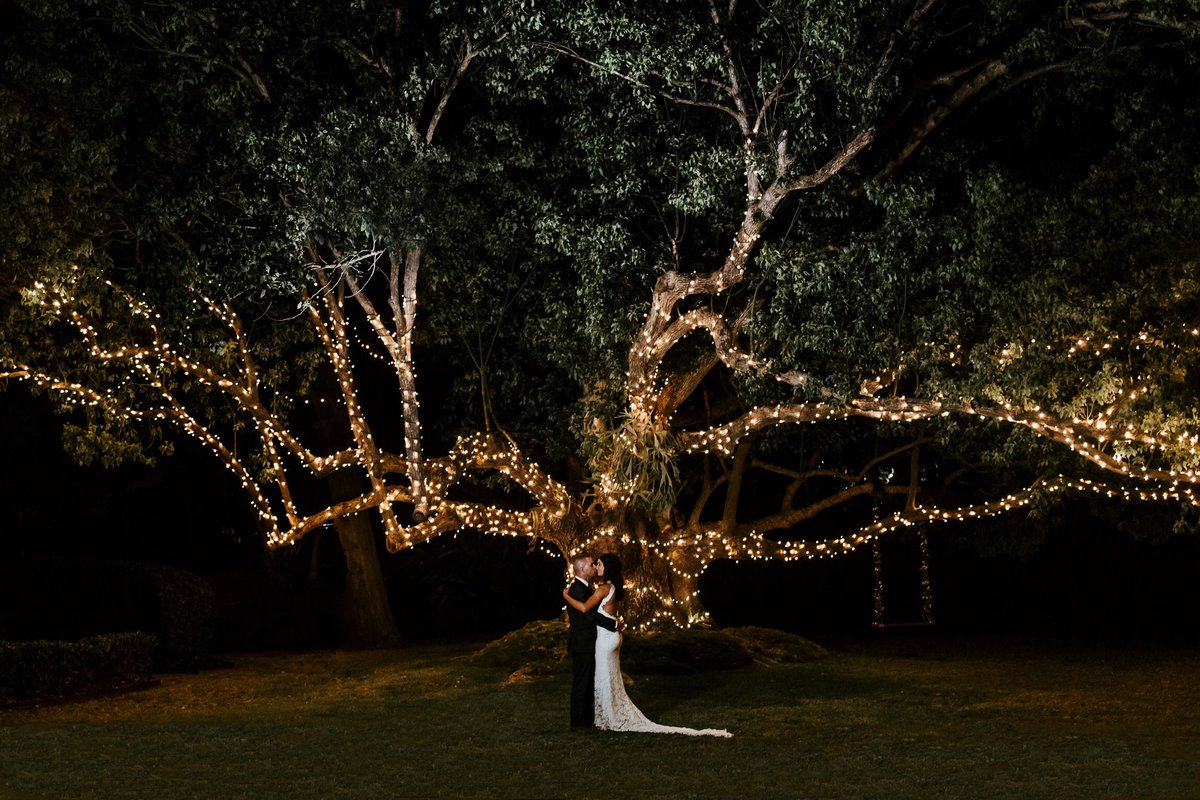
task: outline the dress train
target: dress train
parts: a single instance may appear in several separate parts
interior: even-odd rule
[[[715,729],[699,729],[662,725],[649,720],[628,697],[622,678],[619,655],[622,638],[621,634],[602,628],[597,629],[594,713],[595,727],[602,730],[625,732],[669,733],[697,736],[732,737],[728,731]],[[611,619],[615,618],[604,610],[604,606],[615,593],[615,586],[609,590],[598,612]]]

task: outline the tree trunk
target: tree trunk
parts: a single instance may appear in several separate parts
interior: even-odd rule
[[[335,524],[346,561],[346,583],[339,610],[343,641],[352,647],[369,648],[395,647],[402,644],[402,639],[394,621],[379,562],[375,535],[369,520],[364,513],[338,518]]]
[[[394,647],[403,643],[392,613],[379,562],[375,535],[366,512],[335,519],[335,526],[346,561],[346,584],[338,609],[343,642],[351,647],[370,648]],[[360,496],[363,486],[363,478],[351,469],[336,470],[327,480],[334,503]],[[336,420],[328,413],[318,415],[316,427],[319,436],[330,449],[337,448]]]
[[[627,591],[621,612],[627,625],[633,630],[684,627],[708,623],[708,616],[701,603],[698,592],[698,579],[702,566],[700,560],[685,547],[658,548],[637,543],[645,540],[645,527],[635,522],[636,530],[629,530],[625,536],[619,531],[611,535],[592,539],[589,549],[596,555],[615,553],[621,560]]]

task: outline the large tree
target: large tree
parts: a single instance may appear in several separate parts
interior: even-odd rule
[[[1185,3],[830,3],[667,3],[644,9],[607,4],[310,8],[235,4],[217,12],[182,3],[113,8],[88,23],[88,45],[122,52],[134,89],[125,84],[117,140],[72,177],[94,228],[74,233],[46,209],[66,201],[53,187],[18,200],[33,233],[10,252],[37,274],[5,329],[10,372],[90,407],[90,436],[114,452],[148,421],[174,424],[205,442],[244,483],[271,545],[293,544],[325,523],[374,512],[393,551],[463,528],[549,540],[565,553],[587,546],[620,549],[634,578],[633,617],[685,624],[703,617],[696,578],[713,559],[840,555],[901,527],[998,514],[1068,490],[1196,504],[1197,196],[1195,100],[1176,87],[1195,71],[1196,12]],[[29,116],[6,124],[6,139],[35,152],[27,121],[45,113],[10,58],[9,84]],[[438,398],[435,414],[418,406],[417,363],[436,374],[421,390]],[[29,348],[29,330],[63,333],[61,350]],[[80,153],[54,141],[38,156],[57,164]],[[66,97],[94,93],[76,61]],[[312,487],[320,476],[340,481],[327,503]]]

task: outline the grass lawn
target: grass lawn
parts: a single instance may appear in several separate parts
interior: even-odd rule
[[[729,728],[732,740],[637,734],[567,732],[568,675],[506,685],[504,674],[465,663],[473,645],[421,646],[399,651],[242,655],[230,657],[237,667],[191,675],[164,675],[158,688],[85,702],[0,712],[0,798],[412,798],[419,797],[586,798],[793,797],[899,800],[903,798],[1200,798],[1200,652],[1194,649],[915,638],[850,645],[808,664],[637,679],[629,694],[652,719],[669,724]]]

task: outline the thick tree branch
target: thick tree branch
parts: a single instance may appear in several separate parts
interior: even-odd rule
[[[408,474],[416,503],[413,513],[415,522],[419,522],[429,514],[430,501],[424,486],[425,481],[421,443],[419,408],[412,348],[412,339],[415,328],[418,271],[421,265],[422,251],[417,245],[411,245],[406,253],[402,285],[396,281],[400,262],[393,253],[389,302],[392,305],[399,358],[395,360],[405,426],[405,448],[408,464]]]
[[[739,71],[732,46],[725,33],[725,27],[732,16],[735,7],[731,4],[726,19],[722,18],[714,0],[709,0],[710,15],[713,21],[725,60],[725,66],[729,83],[729,94],[734,101],[736,108],[735,116],[743,139],[750,139],[752,135],[749,108],[744,87],[739,75]]]
[[[745,474],[748,463],[752,439],[748,438],[740,442],[735,452],[733,464],[728,474],[727,487],[722,517],[722,529],[726,535],[734,535],[737,528],[737,515],[739,503],[741,496],[742,480]]]
[[[923,523],[958,522],[1005,513],[1027,507],[1037,495],[1071,491],[1085,492],[1112,497],[1128,497],[1144,500],[1185,502],[1200,507],[1200,495],[1190,488],[1153,491],[1108,485],[1091,481],[1059,477],[1047,480],[1040,479],[1027,488],[997,500],[956,508],[919,506],[892,514],[850,534],[800,541],[776,541],[768,539],[758,530],[747,528],[741,538],[723,537],[716,531],[686,531],[661,546],[665,549],[687,548],[702,567],[718,559],[787,559],[837,556],[847,554],[874,539],[901,528]],[[845,490],[861,496],[872,491],[868,483]],[[907,492],[905,487],[888,487],[894,494]]]
[[[813,189],[825,183],[834,177],[874,141],[876,132],[874,128],[866,128],[857,134],[827,163],[815,171],[785,184],[781,191],[788,193]]]
[[[476,54],[469,36],[464,37],[463,55],[454,74],[448,82],[438,101],[423,135],[424,144],[430,144],[452,95],[458,86]]]
[[[260,399],[257,370],[252,359],[249,342],[240,319],[231,309],[219,305],[201,295],[204,304],[231,333],[241,361],[243,381],[216,371],[180,353],[177,348],[165,339],[154,320],[158,317],[152,308],[110,282],[105,284],[124,299],[132,319],[141,319],[150,333],[152,344],[126,344],[110,350],[100,342],[96,327],[74,307],[75,299],[66,293],[57,293],[57,309],[79,332],[94,359],[142,375],[147,384],[163,387],[158,375],[162,368],[176,370],[193,378],[199,383],[227,396],[259,426],[280,442],[316,474],[320,475],[351,461],[354,451],[345,451],[327,456],[317,456],[302,445]]]
[[[743,537],[778,530],[786,530],[801,522],[812,518],[826,510],[860,497],[871,495],[877,491],[881,491],[886,494],[906,494],[907,487],[894,486],[876,487],[872,482],[864,482],[846,488],[800,508],[794,508],[790,510],[737,525],[736,530],[737,535]]]
[[[654,411],[655,419],[668,420],[677,408],[691,396],[704,379],[721,360],[715,353],[709,353],[700,357],[692,367],[685,372],[671,376],[660,393]]]
[[[830,180],[874,140],[874,129],[868,129],[859,133],[824,165],[816,171],[785,184],[776,181],[759,197],[748,199],[747,210],[730,252],[721,268],[708,273],[686,273],[670,271],[660,276],[654,287],[650,310],[629,355],[629,397],[634,404],[645,404],[648,393],[652,391],[655,373],[662,356],[669,350],[669,345],[691,330],[687,323],[681,322],[673,326],[672,315],[677,304],[684,298],[700,294],[719,294],[743,280],[747,263],[763,229],[771,219],[780,202],[791,192],[813,189]],[[702,316],[686,318],[693,320],[705,320]]]
[[[343,299],[339,286],[320,265],[314,264],[313,269],[319,280],[326,317],[322,319],[314,303],[309,306],[310,318],[327,352],[340,388],[351,433],[356,445],[359,458],[366,471],[373,495],[382,496],[386,494],[383,463],[381,455],[359,403],[348,352],[348,340],[342,307]],[[389,503],[380,507],[380,513],[388,536],[396,535],[400,526]]]
[[[388,283],[388,301],[392,311],[394,330],[389,330],[364,289],[358,285],[352,269],[346,268],[341,272],[372,328],[390,356],[401,395],[405,442],[406,470],[416,503],[413,513],[415,521],[419,522],[429,514],[429,498],[424,486],[425,482],[421,444],[419,408],[412,351],[412,337],[414,328],[417,302],[417,278],[421,260],[421,250],[413,245],[407,252],[403,271],[400,265],[400,259],[393,253],[390,258],[390,267]]]
[[[765,363],[758,361],[748,354],[737,349],[733,334],[722,315],[709,309],[697,309],[675,319],[658,337],[647,355],[651,363],[659,363],[671,348],[692,331],[699,329],[707,330],[712,338],[714,346],[714,354],[721,362],[737,371],[757,369],[765,367]]]
[[[664,91],[661,91],[657,93],[665,99],[679,104],[716,110],[731,116],[736,120],[740,121],[741,117],[736,110],[722,104],[708,101],[694,100]]]
[[[722,474],[713,479],[706,459],[703,485],[688,519],[688,528],[698,527],[705,507],[715,490],[721,486],[728,478],[728,474]]]
[[[478,527],[488,532],[511,533],[515,535],[534,535],[536,521],[563,518],[576,506],[566,489],[533,463],[527,461],[516,448],[482,434],[460,440],[446,457],[428,460],[428,488],[431,498],[431,514],[424,520],[409,528],[388,533],[388,547],[393,550],[407,547],[443,532],[465,526]],[[509,478],[531,494],[538,502],[538,507],[532,512],[507,511],[477,504],[453,502],[445,499],[448,491],[467,470],[495,470]],[[518,526],[514,529],[503,529],[509,523]]]
[[[944,101],[935,108],[922,123],[913,130],[901,150],[870,178],[871,182],[879,182],[889,177],[915,153],[929,136],[955,111],[998,79],[1008,74],[1010,65],[997,60],[987,64],[971,79],[963,83]]]
[[[1127,463],[1101,449],[1102,443],[1113,440],[1111,432],[1080,422],[1063,420],[1041,411],[1024,411],[1008,406],[977,406],[970,403],[914,400],[899,397],[890,399],[858,398],[842,406],[814,403],[758,408],[731,422],[703,431],[680,434],[681,447],[690,452],[712,452],[729,455],[740,440],[750,433],[772,425],[863,417],[896,422],[912,421],[956,414],[974,416],[1021,425],[1048,439],[1064,444],[1104,470],[1141,480],[1179,483],[1200,484],[1200,473],[1196,470],[1171,470],[1147,468]],[[1166,443],[1148,442],[1162,448]],[[1094,445],[1086,439],[1091,438],[1100,444]]]

